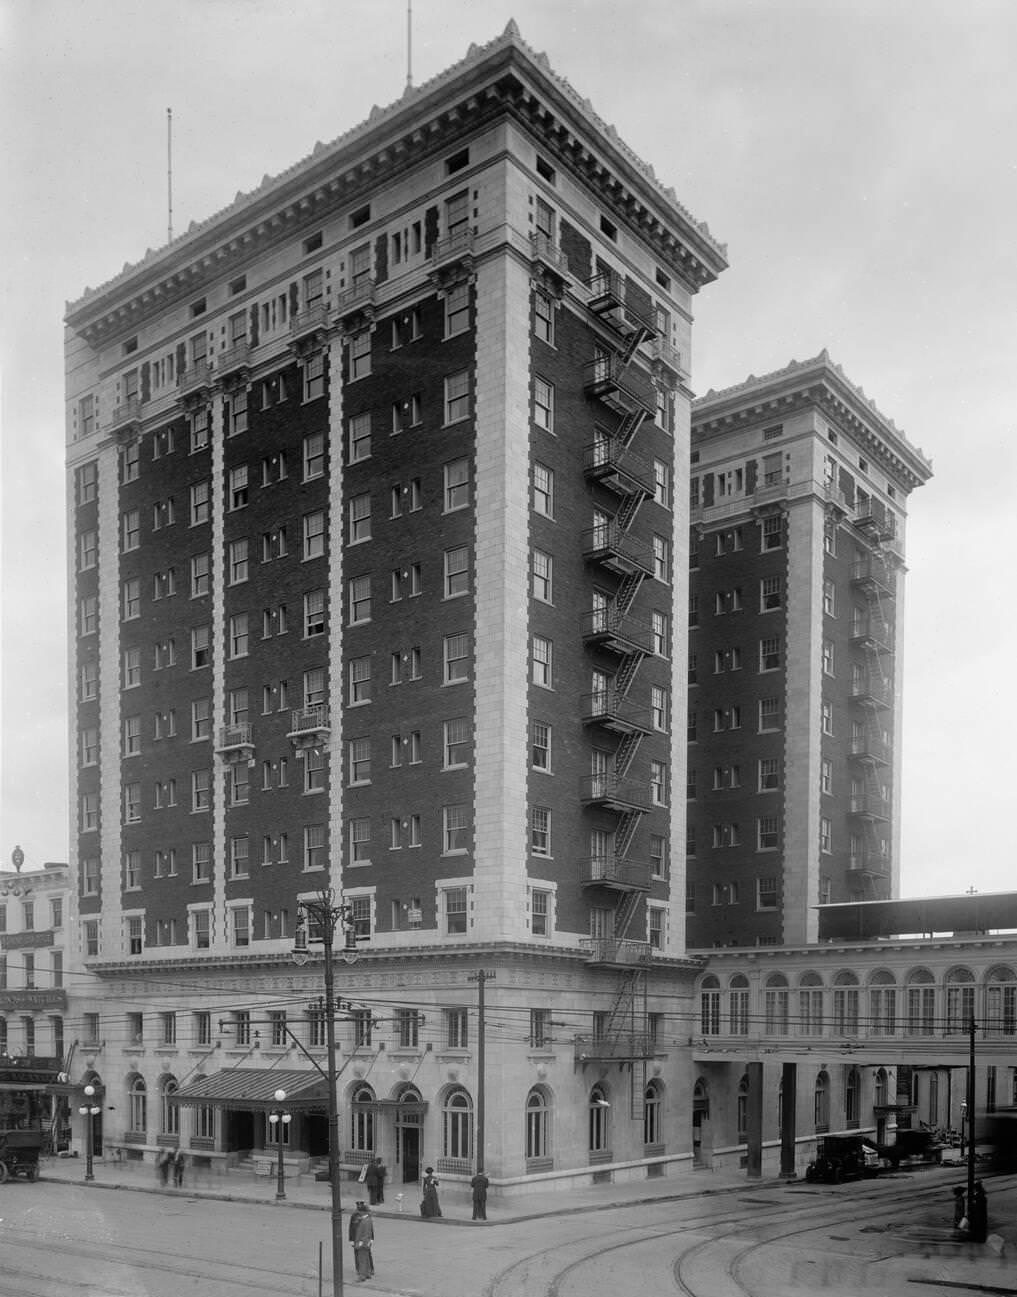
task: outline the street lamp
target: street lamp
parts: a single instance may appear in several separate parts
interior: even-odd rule
[[[101,1108],[94,1103],[94,1098],[96,1093],[94,1085],[88,1084],[82,1089],[87,1103],[79,1107],[79,1113],[87,1118],[86,1168],[84,1178],[86,1182],[94,1180],[93,1164],[94,1118],[100,1114]]]
[[[314,900],[301,900],[294,937],[293,958],[298,965],[306,964],[310,957],[309,942],[321,943],[323,948],[327,1066],[329,1180],[331,1195],[331,1225],[333,1297],[343,1297],[344,1285],[340,1162],[336,1062],[334,976],[334,941],[337,931],[342,931],[344,938],[340,957],[348,964],[357,960],[356,936],[352,921],[353,907],[340,899],[337,903],[333,889],[323,889]],[[309,936],[309,928],[313,928],[315,935]]]
[[[290,1113],[281,1109],[287,1097],[285,1089],[277,1089],[274,1094],[275,1101],[280,1107],[270,1112],[268,1119],[273,1130],[277,1145],[277,1183],[275,1201],[286,1199],[283,1136],[284,1130],[288,1128],[292,1118]]]

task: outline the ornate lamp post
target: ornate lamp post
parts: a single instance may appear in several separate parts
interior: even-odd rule
[[[310,959],[309,943],[322,944],[325,999],[329,1149],[329,1175],[331,1195],[331,1224],[333,1297],[343,1297],[344,1285],[340,1160],[336,1066],[334,974],[334,940],[338,930],[344,936],[340,956],[348,964],[357,960],[356,937],[352,922],[352,906],[341,900],[337,902],[332,889],[325,889],[314,900],[301,901],[294,938],[293,959],[299,966]]]
[[[285,1186],[284,1147],[283,1136],[291,1121],[291,1114],[281,1109],[287,1097],[285,1089],[277,1089],[274,1094],[275,1101],[280,1107],[270,1112],[268,1119],[274,1131],[277,1144],[277,1183],[275,1201],[286,1199]]]
[[[84,1178],[86,1182],[94,1180],[93,1166],[94,1120],[101,1110],[99,1106],[94,1103],[95,1089],[93,1085],[89,1084],[84,1087],[83,1093],[86,1099],[86,1104],[79,1107],[79,1113],[87,1118],[86,1151],[86,1166]]]

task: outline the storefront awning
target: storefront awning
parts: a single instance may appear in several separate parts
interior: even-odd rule
[[[276,1090],[284,1090],[287,1095],[282,1105],[289,1111],[326,1110],[328,1102],[326,1082],[318,1073],[309,1069],[299,1070],[224,1068],[208,1076],[198,1078],[169,1097],[171,1103],[181,1106],[209,1106],[236,1110],[247,1109],[269,1111],[280,1106],[275,1097]]]
[[[375,1099],[367,1101],[354,1101],[350,1106],[353,1112],[370,1112],[376,1114],[391,1114],[396,1116],[421,1117],[426,1114],[428,1106],[427,1101],[412,1101],[408,1102],[395,1099]]]

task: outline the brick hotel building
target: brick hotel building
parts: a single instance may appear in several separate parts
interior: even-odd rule
[[[648,1173],[689,1151],[689,1016],[696,965],[685,953],[686,626],[692,297],[725,269],[725,251],[511,24],[502,36],[261,186],[68,306],[66,342],[68,502],[73,636],[73,864],[79,883],[73,914],[81,963],[97,989],[77,1022],[79,1073],[109,1094],[102,1139],[141,1159],[175,1143],[222,1166],[270,1151],[265,1094],[312,1094],[323,1049],[320,966],[290,963],[297,904],[329,885],[352,905],[362,960],[339,978],[342,1159],[352,1170],[379,1152],[398,1183],[415,1181],[424,1161],[468,1180],[482,1137],[490,1174],[508,1183]],[[310,1102],[286,1134],[294,1174],[324,1152],[324,1121]],[[490,973],[481,1025],[475,976]],[[486,1030],[487,1073],[478,1074],[479,1028]],[[479,1087],[486,1086],[486,1130],[476,1124]]]

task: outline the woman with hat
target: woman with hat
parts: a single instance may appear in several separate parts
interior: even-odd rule
[[[348,1233],[349,1241],[353,1244],[355,1265],[358,1281],[363,1281],[373,1276],[374,1272],[372,1249],[374,1236],[373,1221],[367,1203],[359,1199],[356,1203],[356,1209],[350,1218]]]

